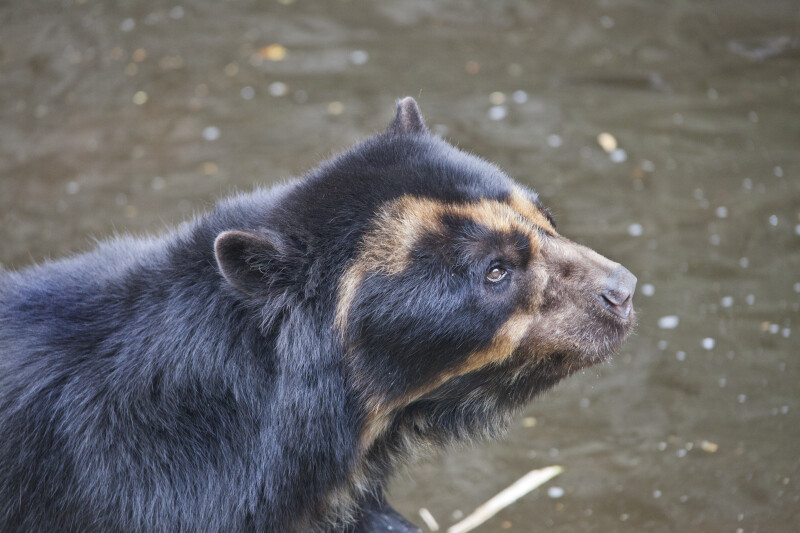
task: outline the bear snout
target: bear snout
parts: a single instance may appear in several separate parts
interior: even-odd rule
[[[600,296],[606,308],[613,313],[623,319],[627,320],[630,316],[632,309],[632,298],[636,288],[637,278],[632,273],[623,266],[620,265],[613,270],[606,280]]]

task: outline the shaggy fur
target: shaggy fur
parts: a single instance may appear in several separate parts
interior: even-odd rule
[[[511,416],[536,395],[576,370],[607,358],[629,332],[633,318],[614,315],[599,294],[618,265],[561,237],[535,194],[513,182],[495,166],[456,149],[428,132],[413,100],[405,98],[389,128],[287,185],[230,198],[163,238],[112,240],[88,253],[0,275],[0,528],[5,532],[120,532],[139,531],[226,532],[377,531],[393,525],[398,531],[413,529],[383,501],[383,485],[397,464],[447,442],[497,435]]]

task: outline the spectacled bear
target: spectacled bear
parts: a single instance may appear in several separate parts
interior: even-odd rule
[[[0,275],[0,530],[7,532],[276,532],[413,530],[385,501],[382,488],[395,467],[418,454],[457,441],[496,436],[528,401],[575,371],[607,359],[632,329],[635,277],[620,265],[563,237],[537,195],[482,159],[454,148],[427,130],[414,99],[405,98],[388,128],[291,183],[222,200],[213,210],[159,238],[119,238],[99,244],[94,251]]]

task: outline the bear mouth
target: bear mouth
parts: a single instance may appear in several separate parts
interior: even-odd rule
[[[580,361],[585,363],[586,367],[591,366],[609,361],[628,337],[634,332],[636,325],[636,313],[631,309],[626,317],[621,317],[615,312],[604,310],[603,312],[601,329],[603,333],[596,338],[576,354]]]
[[[624,318],[600,305],[593,305],[588,312],[584,311],[584,319],[569,329],[556,336],[553,335],[553,323],[546,319],[536,324],[529,330],[511,355],[510,359],[517,361],[519,365],[546,368],[551,373],[562,372],[565,377],[581,369],[609,361],[627,338],[636,328],[636,314],[632,309]]]

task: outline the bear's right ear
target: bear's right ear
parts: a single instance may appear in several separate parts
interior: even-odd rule
[[[412,133],[422,133],[428,131],[416,102],[412,97],[406,97],[397,102],[397,109],[395,118],[387,129],[388,132],[397,134]]]
[[[225,279],[234,287],[248,296],[263,297],[278,284],[287,272],[283,265],[286,259],[285,247],[279,235],[273,232],[255,233],[234,230],[221,233],[216,237],[214,245],[215,256],[220,270]]]

